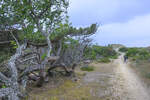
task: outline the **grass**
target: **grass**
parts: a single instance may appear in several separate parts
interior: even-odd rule
[[[82,67],[81,69],[82,71],[86,71],[91,72],[89,71],[94,71],[94,67],[93,66],[90,66],[86,67]]]
[[[150,83],[150,71],[149,73],[150,66],[150,62],[149,62],[145,60],[146,61],[142,60],[141,61],[135,62],[134,61],[131,65],[131,69],[132,68],[136,71],[137,75],[139,75],[144,83],[148,85],[149,87]]]
[[[102,84],[101,84],[98,82],[92,81],[94,82],[87,83],[83,78],[85,77],[82,77],[85,73],[88,74],[87,72],[81,71],[79,68],[76,70],[77,74],[77,75],[81,75],[81,78],[79,78],[77,82],[75,82],[67,78],[64,79],[60,77],[60,79],[58,77],[57,79],[58,81],[54,81],[54,83],[51,81],[53,84],[48,84],[43,87],[41,87],[40,91],[39,89],[35,89],[34,92],[30,92],[30,98],[24,99],[27,100],[110,100],[111,98],[111,94],[106,94],[105,96],[99,97],[99,94],[102,90],[102,94],[108,87],[108,85]],[[108,73],[112,72],[112,67],[110,67],[110,64],[91,64],[88,66],[94,68],[95,71],[94,71],[89,73],[93,73],[96,71],[99,72],[105,73],[109,72]],[[104,78],[106,79],[102,79],[103,82],[109,82],[109,78]],[[58,84],[60,80],[61,79],[61,84]],[[57,86],[51,87],[54,85],[59,85]],[[93,78],[95,78],[95,76],[90,77]],[[89,79],[88,77],[87,81]],[[84,83],[86,82],[87,84]]]
[[[40,93],[38,93],[32,94],[30,98],[31,98],[31,100],[89,100],[87,99],[91,97],[90,91],[90,88],[86,86],[79,87],[79,84],[77,83],[75,83],[70,80],[66,80],[63,84],[56,88],[52,88],[47,91]],[[25,99],[28,100],[29,98]]]

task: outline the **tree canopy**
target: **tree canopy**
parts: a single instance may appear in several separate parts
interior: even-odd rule
[[[73,25],[69,22],[69,18],[67,14],[67,9],[69,5],[69,0],[0,0],[0,35],[8,38],[0,38],[0,44],[10,44],[10,48],[13,48],[13,52],[10,54],[12,55],[6,64],[0,65],[1,67],[7,70],[5,71],[0,71],[0,83],[2,83],[7,87],[4,89],[0,87],[0,97],[5,96],[10,100],[18,100],[22,97],[23,93],[21,92],[20,87],[22,87],[24,91],[29,80],[37,80],[38,86],[42,86],[42,85],[46,78],[51,72],[51,71],[57,67],[62,67],[65,71],[66,74],[71,75],[74,71],[75,67],[83,60],[85,48],[89,45],[90,41],[89,36],[90,36],[96,33],[98,26],[97,24],[93,24],[88,27],[80,28],[73,27]],[[29,76],[35,72],[39,74],[33,77],[37,77],[34,79]],[[9,75],[5,74],[9,72]],[[48,73],[47,71],[48,68]]]

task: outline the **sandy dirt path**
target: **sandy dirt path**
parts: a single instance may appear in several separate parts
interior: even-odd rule
[[[146,90],[144,85],[139,78],[131,68],[130,67],[128,62],[128,64],[123,62],[123,55],[121,55],[118,59],[114,60],[113,63],[106,65],[102,66],[101,64],[96,64],[97,68],[96,72],[92,72],[88,74],[84,77],[85,84],[87,84],[90,86],[89,84],[92,83],[97,83],[100,85],[96,87],[100,91],[95,93],[97,94],[92,96],[94,96],[100,97],[99,98],[99,100],[150,100],[149,94],[148,94],[147,90]],[[104,90],[101,86],[105,87]],[[93,88],[93,90],[96,89],[96,88]]]
[[[113,63],[116,63],[118,65],[115,72],[117,73],[115,74],[119,74],[117,75],[122,77],[120,77],[120,81],[121,81],[123,81],[123,84],[122,84],[127,92],[128,92],[128,99],[135,100],[150,100],[150,98],[148,92],[145,87],[144,84],[145,83],[142,83],[140,79],[136,74],[133,69],[130,68],[129,64],[123,62],[123,55],[118,58],[120,59],[118,59]],[[121,86],[121,82],[120,83]]]

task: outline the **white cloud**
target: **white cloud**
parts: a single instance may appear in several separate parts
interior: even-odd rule
[[[70,0],[71,3],[69,9],[70,21],[76,26],[88,26],[93,23],[97,22],[98,24],[102,24],[102,26],[100,26],[99,31],[97,35],[96,34],[94,40],[100,44],[106,45],[104,44],[120,43],[124,44],[128,46],[146,46],[150,45],[150,12],[150,8],[149,3],[150,5],[150,0]]]
[[[122,43],[129,46],[147,46],[149,45],[150,47],[150,14],[142,16],[138,16],[131,20],[127,22],[123,23],[116,23],[108,24],[100,26],[100,27],[97,33],[94,38],[94,40],[100,44],[101,44],[105,45],[103,44],[116,43]]]
[[[74,25],[85,25],[97,22],[100,23],[107,23],[122,22],[129,21],[127,20],[134,18],[132,17],[137,16],[145,14],[150,12],[148,9],[150,9],[149,2],[150,4],[150,1],[148,0],[70,0],[71,4],[70,2],[69,12],[70,18]]]
[[[114,0],[114,1],[110,3],[109,4],[109,0],[70,0],[70,4],[69,11],[70,18],[74,25],[81,25],[90,24],[96,22],[100,23],[99,22],[103,20],[101,19],[109,18],[113,17],[116,12],[117,14],[118,9],[119,10],[118,6],[119,8],[118,0]],[[107,1],[108,3],[106,3]]]

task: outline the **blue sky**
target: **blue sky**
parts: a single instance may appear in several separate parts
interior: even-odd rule
[[[150,0],[70,0],[70,4],[69,11],[70,20],[74,26],[78,27],[81,26],[85,27],[93,23],[98,23],[100,26],[96,34],[92,37],[94,42],[95,42],[101,45],[116,44],[123,44],[127,46],[142,46],[142,47],[146,46],[150,46]]]

